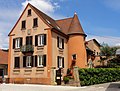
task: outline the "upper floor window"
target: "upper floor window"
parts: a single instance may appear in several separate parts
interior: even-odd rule
[[[35,38],[35,46],[42,46],[46,45],[46,34],[42,34],[40,35],[36,35]]]
[[[31,9],[29,9],[28,12],[28,16],[31,16]]]
[[[23,22],[22,20],[22,24],[21,28],[24,29],[26,28],[26,20],[24,20]]]
[[[59,37],[57,37],[57,44],[58,48],[63,49],[64,49],[64,39],[63,39]]]
[[[16,48],[20,48],[22,45],[22,38],[15,38],[17,39],[13,39],[13,49]]]
[[[72,57],[73,60],[76,60],[76,54],[73,54]]]
[[[58,65],[58,68],[64,68],[64,57],[62,57],[58,56],[58,63],[57,61]]]
[[[20,68],[20,57],[15,57],[14,62],[14,68]]]
[[[26,45],[32,45],[32,36],[27,36],[26,39]]]
[[[34,18],[33,21],[33,27],[37,27],[38,25],[38,18]]]

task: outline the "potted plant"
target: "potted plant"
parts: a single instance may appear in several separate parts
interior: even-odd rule
[[[63,80],[66,85],[69,81],[69,78],[65,76],[63,79]]]

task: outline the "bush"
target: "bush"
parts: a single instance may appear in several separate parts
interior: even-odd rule
[[[69,77],[66,77],[66,75],[63,79],[63,80],[66,85],[69,81]]]
[[[82,86],[86,86],[91,85],[103,83],[116,81],[120,81],[120,68],[97,68],[93,69],[95,68],[92,68],[88,69],[79,69],[79,73],[80,83]]]

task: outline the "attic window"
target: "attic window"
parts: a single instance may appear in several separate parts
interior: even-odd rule
[[[31,9],[29,9],[28,12],[28,16],[31,16]]]
[[[51,24],[49,20],[46,19],[46,21],[50,24]]]

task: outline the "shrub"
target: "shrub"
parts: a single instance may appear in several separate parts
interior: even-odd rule
[[[109,82],[116,81],[120,81],[120,68],[94,68],[96,69],[92,68],[88,69],[87,68],[85,69],[79,69],[79,76],[81,85],[84,86],[97,84]]]
[[[69,81],[69,77],[66,77],[66,75],[63,79],[63,80],[66,85]]]

